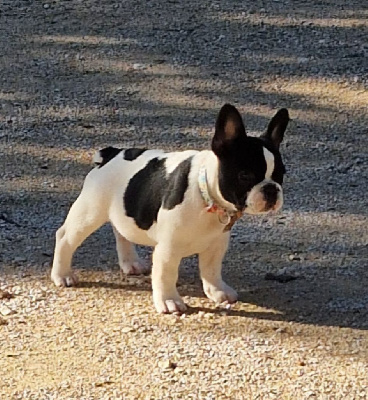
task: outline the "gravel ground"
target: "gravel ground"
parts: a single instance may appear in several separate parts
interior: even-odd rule
[[[368,4],[361,0],[259,1],[166,1],[62,0],[38,1],[1,0],[0,5],[0,147],[0,399],[368,399],[368,250],[367,177],[368,31]],[[106,145],[161,147],[165,149],[208,148],[218,110],[227,101],[240,108],[250,134],[259,135],[277,108],[289,107],[292,120],[282,149],[288,172],[283,213],[270,217],[244,217],[233,229],[231,246],[224,264],[224,277],[240,292],[240,301],[230,309],[215,306],[203,296],[195,256],[182,262],[179,289],[191,309],[183,317],[155,315],[152,304],[149,277],[120,279],[111,228],[107,226],[88,239],[75,256],[75,267],[82,283],[74,289],[56,289],[49,280],[55,233],[78,194],[95,150]],[[139,248],[141,256],[149,260],[151,249]]]

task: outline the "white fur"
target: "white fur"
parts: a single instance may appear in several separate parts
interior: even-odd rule
[[[217,158],[211,151],[188,151],[177,153],[166,153],[156,150],[145,151],[137,160],[129,161],[124,160],[123,151],[101,168],[95,168],[86,177],[82,191],[70,210],[64,224],[57,232],[54,259],[51,277],[55,284],[61,286],[70,286],[76,284],[77,280],[71,269],[72,256],[79,245],[93,232],[108,221],[113,225],[116,241],[120,268],[126,273],[144,273],[147,269],[138,258],[132,243],[154,246],[152,280],[154,304],[158,312],[182,312],[186,308],[176,289],[176,283],[178,275],[178,268],[181,258],[194,254],[199,254],[199,263],[205,294],[215,302],[234,302],[237,298],[236,292],[223,282],[221,276],[222,261],[228,245],[229,233],[223,233],[224,225],[220,222],[217,214],[206,212],[197,182],[199,169],[203,163],[208,173],[208,184],[210,193],[219,203],[233,210],[233,205],[222,198],[218,187]],[[126,215],[123,201],[124,193],[130,179],[154,157],[166,158],[167,173],[173,171],[178,164],[189,157],[193,157],[189,178],[189,184],[183,202],[170,210],[160,209],[155,223],[146,231],[139,228],[133,219]]]
[[[274,156],[267,148],[263,147],[264,156],[266,161],[267,167],[266,173],[265,175],[265,179],[271,179],[272,174],[274,170],[275,164],[275,160]]]

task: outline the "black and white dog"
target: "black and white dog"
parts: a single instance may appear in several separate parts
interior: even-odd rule
[[[235,303],[238,294],[222,280],[221,271],[223,258],[228,246],[230,228],[242,213],[261,214],[279,210],[283,203],[282,183],[285,169],[278,149],[289,121],[289,115],[286,109],[280,109],[270,122],[266,133],[259,138],[247,137],[241,116],[234,106],[226,104],[221,109],[217,119],[211,150],[199,151],[192,150],[166,153],[160,150],[151,150],[132,148],[125,150],[109,147],[97,152],[95,159],[97,166],[86,177],[82,191],[70,210],[63,226],[57,231],[55,251],[51,277],[57,286],[71,286],[77,284],[77,280],[71,269],[72,254],[90,234],[108,221],[113,225],[120,268],[125,274],[140,274],[148,272],[148,268],[139,259],[132,243],[154,246],[152,274],[153,298],[157,311],[161,313],[184,312],[186,307],[176,288],[180,259],[198,253],[200,273],[205,294],[216,303]]]

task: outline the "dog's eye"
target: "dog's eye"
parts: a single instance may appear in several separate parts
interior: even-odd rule
[[[241,183],[252,183],[250,182],[254,179],[253,178],[252,174],[244,171],[240,171],[238,174],[238,178]]]

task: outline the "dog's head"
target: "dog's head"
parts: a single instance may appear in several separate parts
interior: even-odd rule
[[[273,211],[277,211],[283,206],[283,197],[282,186],[285,169],[279,150],[286,129],[289,121],[289,115],[287,109],[280,109],[271,120],[265,134],[258,138],[247,136],[242,119],[237,109],[233,105],[225,104],[220,111],[217,119],[215,133],[212,142],[212,149],[219,161],[219,189],[224,199],[235,205],[237,209],[249,214],[261,214]]]

